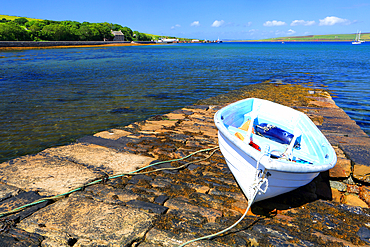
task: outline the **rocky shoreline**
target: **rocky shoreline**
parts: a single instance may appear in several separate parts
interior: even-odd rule
[[[118,46],[123,46],[152,45],[157,43],[149,41],[138,41],[134,42],[126,41],[0,41],[0,50],[11,50],[34,49],[57,48],[64,48],[87,47],[97,47]]]
[[[182,108],[173,112],[117,129],[113,129],[82,138],[76,142],[66,146],[50,148],[37,154],[20,157],[0,164],[0,214],[34,201],[66,192],[79,187],[84,188],[60,199],[46,201],[16,213],[0,218],[0,246],[133,246],[137,247],[176,246],[189,240],[216,232],[229,226],[239,219],[247,207],[247,201],[239,189],[220,152],[207,151],[198,153],[184,160],[179,159],[199,150],[217,147],[217,131],[213,122],[214,113],[224,105],[243,98],[252,97],[264,98],[293,107],[306,113],[321,130],[335,148],[338,158],[337,166],[329,171],[321,174],[309,184],[289,193],[254,204],[247,217],[230,232],[214,238],[193,243],[189,246],[370,246],[370,138],[336,105],[327,92],[297,85],[261,83],[199,102],[195,105]],[[161,168],[170,168],[187,165],[181,169],[105,179],[112,175],[126,173],[155,162],[175,159],[176,161],[155,165],[145,171]],[[84,187],[87,183],[101,178],[100,183]]]

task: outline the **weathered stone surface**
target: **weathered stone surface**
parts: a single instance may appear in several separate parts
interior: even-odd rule
[[[170,186],[172,181],[171,179],[167,178],[160,177],[156,177],[150,184],[154,187],[163,187],[161,188],[168,186]]]
[[[360,190],[360,194],[359,192],[360,198],[362,198],[370,207],[370,186],[362,186]]]
[[[164,195],[159,195],[161,196],[156,197],[154,201],[154,202],[158,204],[163,205],[165,201],[166,201],[170,198]]]
[[[36,233],[44,236],[70,234],[76,237],[96,241],[103,240],[113,245],[114,244],[125,246],[134,241],[143,238],[145,233],[150,229],[154,216],[139,210],[133,209],[118,205],[112,205],[91,200],[83,197],[75,196],[70,197],[59,201],[39,211],[20,222],[19,227],[29,232]]]
[[[221,211],[210,208],[203,207],[191,204],[187,198],[181,197],[175,197],[177,198],[172,198],[167,201],[164,205],[165,206],[172,209],[178,209],[185,210],[193,212],[197,212],[208,219],[211,223],[215,221],[217,217],[221,217],[222,216],[222,212]]]
[[[177,246],[178,246],[188,241],[192,240],[197,237],[193,235],[184,233],[176,234],[173,233],[169,231],[158,230],[154,228],[148,232],[148,233],[146,237],[146,242],[151,244],[155,244],[168,247]],[[206,240],[205,240],[193,243],[185,246],[191,246],[195,247],[196,246],[208,247],[225,246],[229,246],[217,242],[213,242]]]
[[[143,201],[135,200],[131,200],[126,203],[126,205],[130,207],[139,209],[144,210],[150,213],[158,214],[162,214],[166,212],[168,209],[168,207],[166,207],[153,203]]]
[[[350,193],[359,194],[360,192],[360,187],[354,184],[347,184],[347,192]]]
[[[339,190],[337,191],[341,191],[343,192],[347,191],[347,185],[344,183],[336,181],[329,181],[330,183],[330,187]]]
[[[64,193],[76,188],[80,187],[89,182],[103,175],[103,173],[90,170],[81,165],[78,165],[69,161],[65,161],[57,158],[49,157],[39,154],[31,156],[24,156],[11,161],[0,164],[0,181],[9,185],[28,190],[38,191],[42,195],[49,196]]]
[[[362,200],[357,196],[353,194],[349,194],[344,196],[344,203],[351,206],[357,206],[361,207],[368,208],[368,205]]]
[[[334,188],[331,188],[332,194],[332,199],[334,202],[341,203],[342,201],[342,194],[339,192],[340,191]]]
[[[129,153],[124,153],[116,151],[116,150],[92,144],[88,145],[80,143],[69,145],[61,147],[51,148],[45,150],[41,153],[66,159],[85,166],[91,168],[98,170],[103,170],[109,174],[118,174],[131,172],[137,169],[147,165],[154,160],[154,159],[147,156],[137,155]]]
[[[368,183],[370,183],[370,177],[369,166],[361,165],[355,165],[353,171],[353,177],[361,181]]]
[[[184,119],[186,115],[182,113],[178,113],[173,112],[166,114],[163,116],[167,118],[170,120],[180,120]]]
[[[351,174],[351,162],[349,159],[343,158],[338,158],[335,167],[329,170],[329,176],[333,178],[346,178],[350,176]]]
[[[211,189],[207,186],[195,184],[189,183],[186,185],[193,189],[197,191],[196,192],[202,193],[206,193]]]
[[[123,137],[127,136],[131,134],[131,132],[126,131],[119,129],[112,129],[108,131],[103,131],[95,134],[94,136],[107,139],[116,140],[122,137]]]
[[[4,231],[0,233],[0,246],[5,247],[39,247],[43,239],[41,235],[29,233],[19,229],[9,229],[11,230]]]
[[[8,198],[16,195],[20,192],[19,188],[16,187],[3,184],[0,184],[0,201],[4,200]]]
[[[243,201],[247,200],[245,196],[242,193],[238,192],[224,191],[216,189],[217,188],[212,188],[209,192],[209,194],[213,195],[226,196],[232,198],[236,200]]]
[[[92,186],[86,187],[84,191],[87,192],[82,194],[82,196],[89,197],[93,198],[98,201],[103,201],[107,203],[112,203],[119,204],[122,202],[127,202],[129,201],[138,199],[140,196],[140,194],[137,194],[129,190],[118,189],[108,185],[98,184]]]
[[[29,192],[22,192],[1,202],[0,207],[0,214],[4,214],[12,210],[25,205],[41,199],[43,198],[38,193],[31,191]],[[7,215],[6,220],[17,221],[18,221],[27,217],[35,212],[40,209],[46,206],[49,202],[50,201],[47,201],[40,203],[26,208],[16,213]],[[5,229],[7,228],[4,226],[0,228],[0,229],[4,228]]]

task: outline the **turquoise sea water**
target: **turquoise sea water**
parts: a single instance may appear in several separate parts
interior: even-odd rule
[[[198,100],[227,92],[245,85],[262,82],[268,79],[281,82],[311,82],[320,87],[325,85],[335,96],[336,104],[344,109],[350,117],[356,121],[366,133],[370,135],[370,44],[365,43],[358,46],[345,43],[224,43],[222,44],[181,44],[150,46],[50,49],[14,51],[0,51],[0,162],[22,155],[36,153],[50,146],[63,145],[83,136],[114,127],[121,126],[194,103]]]

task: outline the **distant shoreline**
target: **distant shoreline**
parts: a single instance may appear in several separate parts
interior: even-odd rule
[[[337,43],[349,43],[353,41],[354,40],[342,40],[338,41],[334,40],[321,40],[317,41],[311,40],[293,40],[289,41],[283,40],[276,40],[272,41],[266,40],[238,40],[236,41],[223,41],[226,42],[244,42],[249,43],[247,42],[271,43],[283,43],[281,42],[288,43],[298,43],[302,42],[319,43],[328,43],[332,42]]]
[[[30,41],[0,41],[0,50],[28,49],[36,49],[65,48],[88,47],[96,47],[119,46],[127,46],[148,45],[152,45],[157,43],[153,42],[145,42],[115,41],[44,41],[40,42]]]
[[[127,41],[43,41],[39,42],[31,41],[0,41],[0,51],[5,50],[13,50],[36,49],[45,49],[68,48],[75,48],[98,47],[123,46],[130,46],[149,45],[153,45],[164,44],[166,43],[158,43],[151,41],[137,41],[133,42]],[[331,40],[327,40],[313,41],[303,40],[279,41],[275,40],[271,41],[261,40],[232,40],[230,41],[224,41],[224,43],[351,43],[353,40],[343,40],[339,41]]]

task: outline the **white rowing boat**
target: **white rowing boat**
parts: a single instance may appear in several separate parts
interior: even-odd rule
[[[310,182],[321,172],[333,168],[336,163],[337,158],[334,150],[326,138],[310,119],[303,113],[288,107],[262,99],[248,98],[231,104],[221,109],[216,113],[214,118],[218,131],[220,149],[228,165],[236,180],[249,202],[255,202],[276,196],[293,190]]]

